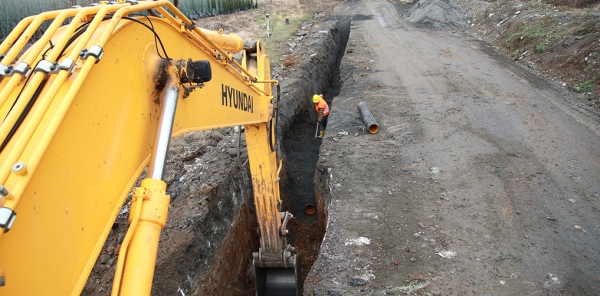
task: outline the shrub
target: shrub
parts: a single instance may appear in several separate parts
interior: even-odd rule
[[[590,80],[580,83],[578,87],[581,92],[586,93],[591,93],[595,91],[594,80],[592,80],[594,79]]]
[[[536,52],[541,54],[542,53],[545,51],[545,44],[541,43],[539,44],[537,44],[535,48]]]

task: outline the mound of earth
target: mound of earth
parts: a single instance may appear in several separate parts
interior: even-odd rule
[[[421,0],[415,4],[406,17],[407,20],[416,26],[434,30],[458,30],[463,31],[468,28],[468,22],[466,16],[465,10],[455,4],[449,0]]]
[[[576,104],[581,108],[596,112],[600,110],[600,3],[596,1],[498,1],[456,0],[457,5],[465,9],[469,21],[471,34],[495,46],[500,53],[509,57],[518,64],[547,78],[577,96]]]

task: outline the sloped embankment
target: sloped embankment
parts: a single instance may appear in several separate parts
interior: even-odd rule
[[[598,112],[600,108],[600,3],[596,1],[497,1],[457,0],[456,3],[465,9],[470,22],[470,31],[476,36],[495,46],[500,53],[510,58],[518,64],[552,81],[557,85],[567,90],[576,97],[572,102],[580,108]]]

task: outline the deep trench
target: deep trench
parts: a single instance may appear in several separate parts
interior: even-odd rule
[[[288,242],[296,248],[301,267],[300,286],[302,286],[314,262],[317,258],[325,232],[326,211],[319,210],[318,204],[326,204],[318,201],[317,191],[314,184],[316,166],[319,156],[319,152],[322,140],[316,138],[317,114],[310,102],[312,94],[304,98],[295,98],[300,100],[304,99],[309,104],[303,104],[292,118],[287,130],[283,130],[280,143],[284,161],[281,188],[281,196],[285,210],[290,211],[294,216],[289,225]],[[336,55],[336,61],[327,82],[322,89],[316,86],[313,90],[317,94],[322,94],[332,110],[336,107],[331,102],[340,92],[340,64],[344,54],[350,30],[350,20],[346,21],[338,21],[337,26],[340,36],[340,42],[337,47],[337,52],[328,53]],[[321,69],[312,69],[317,72]],[[313,214],[309,209],[314,209]]]
[[[317,112],[312,108],[312,104],[308,104],[311,109],[303,109],[295,115],[288,129],[284,134],[282,141],[285,158],[284,166],[288,180],[286,188],[282,188],[282,199],[289,202],[291,212],[295,217],[290,226],[291,230],[290,243],[296,247],[301,263],[301,286],[318,255],[319,249],[325,233],[325,213],[320,209],[315,182],[315,172],[322,140],[316,138]],[[332,111],[335,107],[331,102],[340,92],[340,64],[344,54],[350,28],[350,21],[346,22],[338,22],[337,26],[340,31],[340,41],[336,55],[336,64],[329,78],[329,86],[325,89],[316,89],[315,94],[322,94]],[[311,95],[305,100],[310,101]],[[312,208],[315,212],[311,213]]]
[[[318,254],[325,232],[326,218],[326,205],[325,198],[316,192],[324,192],[324,188],[316,188],[314,181],[320,146],[323,141],[315,138],[317,115],[311,101],[312,95],[322,93],[332,111],[336,108],[331,102],[340,92],[340,64],[344,54],[350,31],[350,20],[337,20],[335,27],[340,35],[332,52],[325,52],[323,56],[327,59],[335,58],[334,65],[324,65],[322,59],[299,68],[303,71],[320,71],[328,73],[324,79],[313,73],[299,76],[312,76],[313,80],[300,83],[305,86],[300,90],[296,90],[295,94],[302,93],[302,97],[295,95],[291,100],[306,100],[292,103],[287,107],[294,112],[279,128],[279,154],[283,161],[283,168],[281,172],[280,192],[282,201],[282,210],[291,212],[294,216],[288,224],[288,243],[295,247],[300,260],[300,287],[303,287],[304,282]],[[213,258],[208,277],[203,278],[196,287],[196,295],[214,294],[223,295],[256,295],[251,255],[241,249],[252,248],[252,252],[258,251],[258,236],[255,230],[257,226],[254,205],[250,199],[248,206],[242,206],[236,216],[235,221]],[[316,208],[314,213],[307,213],[307,205]],[[241,260],[247,263],[246,268],[239,266]],[[325,138],[329,131],[325,131]]]

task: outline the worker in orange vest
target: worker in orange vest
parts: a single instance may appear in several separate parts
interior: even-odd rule
[[[322,140],[327,125],[327,121],[330,110],[328,105],[325,101],[322,94],[319,95],[315,94],[312,99],[315,109],[318,113],[318,134],[317,138]]]

